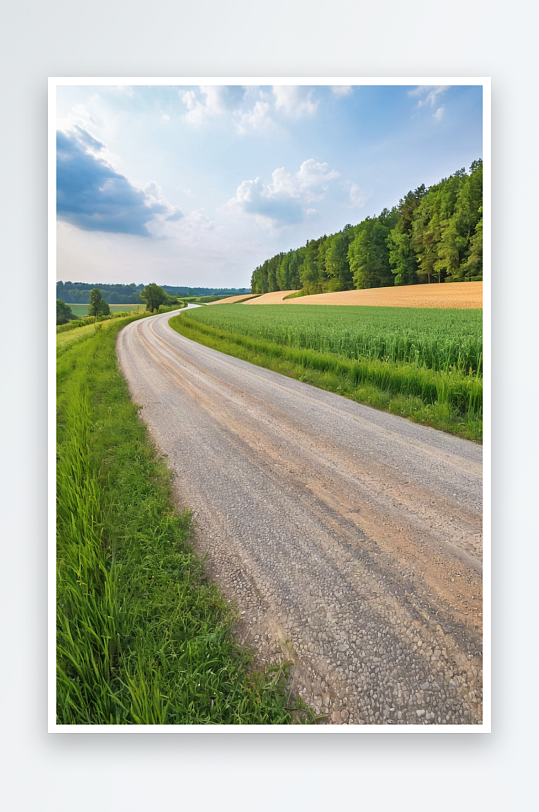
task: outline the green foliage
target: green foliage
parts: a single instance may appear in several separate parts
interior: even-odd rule
[[[88,304],[91,289],[98,287],[104,299],[110,304],[137,305],[142,303],[140,292],[144,289],[144,284],[121,284],[68,282],[58,281],[56,285],[57,291],[57,298],[71,304]],[[244,293],[249,294],[249,290],[245,288],[205,288],[201,287],[191,288],[184,286],[176,286],[162,285],[167,295],[179,298],[215,295],[222,296],[230,296]]]
[[[110,314],[110,308],[108,303],[103,298],[101,292],[98,288],[93,288],[90,292],[88,311],[89,316],[97,317],[100,316],[105,316]]]
[[[124,303],[120,304],[109,304],[110,313],[113,314],[120,312],[125,313],[142,311],[145,307],[141,304],[137,304]],[[79,304],[69,303],[69,306],[76,318],[83,318],[88,316],[88,304]]]
[[[447,281],[476,281],[482,279],[482,161],[473,161],[469,175],[462,169],[428,189],[423,185],[405,195],[395,208],[383,210],[378,216],[368,217],[356,226],[346,225],[341,232],[307,241],[306,246],[269,258],[253,271],[251,283],[253,293],[302,288],[304,295],[332,291]]]
[[[482,311],[360,307],[266,306],[249,307],[232,305],[189,311],[171,320],[170,325],[186,336],[223,351],[364,402],[477,441],[481,437],[482,405]]]
[[[397,220],[396,208],[391,211],[384,209],[378,218],[366,218],[355,230],[355,236],[349,245],[348,257],[353,278],[353,287],[360,289],[391,286],[394,282],[390,271],[388,237]]]
[[[352,225],[347,224],[342,231],[327,238],[325,254],[323,259],[325,272],[329,278],[328,289],[337,291],[342,290],[349,290],[354,288],[354,283],[349,258],[349,247],[353,237]]]
[[[170,499],[170,473],[156,455],[117,366],[115,352],[116,333],[134,317],[104,321],[60,338],[57,367],[58,395],[57,680],[57,720],[59,724],[286,724],[296,719],[287,708],[287,665],[273,666],[263,675],[250,670],[248,651],[237,646],[232,635],[235,614],[216,588],[206,581],[202,565],[186,542],[191,529],[188,513],[178,516]]]
[[[57,299],[56,302],[56,325],[63,325],[76,318],[70,307],[64,302]]]
[[[151,283],[142,290],[140,294],[141,297],[146,303],[147,310],[151,312],[157,312],[161,304],[168,304],[169,297],[163,288],[154,283]]]
[[[413,223],[422,198],[425,194],[425,188],[422,184],[415,192],[410,191],[399,203],[398,210],[398,219],[395,226],[388,235],[388,245],[390,249],[389,260],[392,272],[395,277],[395,285],[402,285],[415,284],[417,280],[417,274],[418,262],[412,239]]]
[[[125,318],[126,314],[125,311],[117,311],[104,316],[92,317],[78,318],[66,324],[57,326],[56,330],[57,334],[78,329],[91,324],[99,323],[113,319],[121,318]]]

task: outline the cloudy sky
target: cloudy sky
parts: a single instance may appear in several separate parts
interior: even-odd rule
[[[252,270],[271,255],[304,245],[307,240],[331,233],[395,205],[407,191],[423,183],[429,186],[482,156],[482,88],[477,86],[347,86],[239,86],[99,86],[57,86],[57,278],[65,281],[147,283],[216,287],[249,287]]]

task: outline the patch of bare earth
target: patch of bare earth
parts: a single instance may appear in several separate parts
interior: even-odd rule
[[[259,294],[242,294],[240,295],[232,296],[222,299],[218,300],[208,303],[210,305],[221,304],[226,303],[230,304],[240,302],[242,302],[257,296]]]

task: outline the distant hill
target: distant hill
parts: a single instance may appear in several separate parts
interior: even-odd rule
[[[68,282],[58,281],[56,288],[56,298],[68,303],[76,303],[85,304],[89,303],[89,293],[94,288],[99,288],[104,299],[110,304],[137,304],[142,303],[140,293],[146,285],[140,284],[119,284]],[[250,288],[216,288],[196,287],[161,285],[169,295],[178,296],[207,296],[216,295],[223,296],[245,294],[250,293]]]

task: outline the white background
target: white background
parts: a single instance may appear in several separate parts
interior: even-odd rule
[[[494,805],[527,808],[533,796],[537,658],[534,616],[538,534],[531,515],[537,500],[537,440],[536,257],[537,117],[535,24],[528,3],[518,0],[504,13],[483,1],[435,4],[430,0],[388,1],[365,8],[358,2],[214,1],[185,4],[179,0],[103,2],[21,0],[4,11],[0,36],[2,99],[0,201],[2,292],[1,346],[3,351],[1,580],[2,664],[0,672],[2,801],[7,810],[145,810],[149,808],[299,809],[464,810]],[[492,76],[493,231],[492,340],[493,358],[493,706],[491,734],[221,735],[47,734],[46,623],[47,513],[46,315],[47,287],[47,76],[203,76]]]

